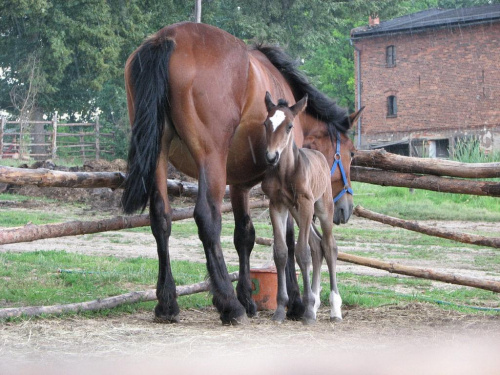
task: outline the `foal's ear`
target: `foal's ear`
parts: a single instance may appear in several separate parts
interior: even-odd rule
[[[297,115],[300,113],[305,109],[307,105],[308,95],[306,94],[303,98],[290,108],[290,109],[295,117]]]
[[[274,107],[275,107],[275,105],[272,101],[272,98],[270,93],[266,91],[265,100],[266,108],[268,112]]]

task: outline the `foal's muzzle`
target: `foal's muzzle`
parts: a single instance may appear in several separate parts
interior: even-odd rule
[[[273,153],[267,152],[266,153],[266,160],[269,165],[275,165],[278,163],[279,159],[279,154],[277,151]]]

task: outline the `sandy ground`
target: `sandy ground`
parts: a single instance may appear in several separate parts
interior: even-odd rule
[[[447,311],[432,305],[420,303],[403,303],[371,309],[353,307],[343,310],[344,322],[334,324],[329,322],[327,308],[321,308],[317,324],[310,326],[288,321],[278,326],[270,320],[271,313],[264,311],[245,326],[223,327],[214,308],[182,311],[180,324],[169,325],[154,323],[152,313],[141,313],[89,319],[78,316],[40,319],[0,323],[0,374],[135,373],[143,372],[185,374],[211,374],[234,373],[253,374],[257,371],[276,374],[330,374],[335,373],[358,374],[500,374],[500,315],[466,314]],[[71,237],[0,246],[0,251],[62,250],[85,254],[157,258],[154,237],[150,233],[108,232],[100,234]],[[394,259],[408,265],[428,266],[443,271],[500,280],[500,272],[485,272],[473,267],[465,267],[459,245],[456,250],[456,261],[423,263],[416,260]],[[171,237],[171,258],[204,262],[204,254],[197,237],[178,239]],[[498,232],[497,223],[439,222],[441,226],[463,231]],[[339,240],[340,251],[380,251],[382,245],[351,242]],[[388,275],[384,272],[341,262],[339,271],[375,275]],[[258,267],[272,263],[270,248],[253,252],[252,266]],[[237,265],[237,256],[231,244],[233,238],[224,236],[226,262]],[[384,225],[354,217],[347,225],[386,229]],[[48,204],[44,209],[61,209]],[[435,283],[443,288],[449,284]]]

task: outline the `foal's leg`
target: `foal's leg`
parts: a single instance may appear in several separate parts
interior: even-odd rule
[[[315,322],[316,316],[314,309],[315,299],[311,289],[311,283],[310,276],[312,269],[312,261],[311,252],[308,244],[308,240],[310,231],[310,226],[313,216],[313,202],[305,197],[298,198],[298,212],[293,213],[297,221],[299,228],[299,232],[296,249],[296,258],[302,273],[304,286],[303,301],[305,308],[305,312],[302,320],[304,324],[311,324]]]
[[[207,262],[207,267],[211,281],[213,297],[212,301],[220,313],[220,318],[223,324],[238,324],[246,321],[245,310],[236,298],[232,284],[230,280],[224,259],[220,241],[221,229],[221,212],[220,208],[225,191],[225,172],[226,165],[218,158],[211,158],[207,157],[204,163],[199,166],[199,188],[197,200],[194,211],[194,217],[198,227],[199,237],[203,244]]]
[[[171,271],[169,251],[169,239],[171,232],[171,208],[168,197],[167,190],[167,175],[168,161],[167,157],[168,153],[167,147],[161,151],[155,173],[155,182],[152,194],[150,200],[150,219],[152,232],[156,240],[159,263],[159,269],[156,294],[157,295],[158,303],[155,308],[155,314],[156,320],[163,322],[178,322],[179,308],[176,299],[176,291],[175,282]],[[164,145],[168,144],[168,131],[165,131],[165,140]]]
[[[286,238],[286,242],[288,250],[288,257],[286,267],[286,284],[289,300],[287,306],[287,319],[294,320],[299,320],[302,318],[305,311],[305,307],[301,300],[299,287],[296,274],[295,263],[295,248],[294,225],[293,217],[289,214],[287,219]]]
[[[330,304],[331,308],[330,319],[332,321],[337,322],[342,320],[341,308],[342,300],[338,291],[336,275],[336,266],[338,250],[332,231],[333,227],[333,203],[330,199],[325,199],[320,210],[317,210],[317,215],[320,220],[321,227],[323,233],[321,241],[321,245],[326,262],[329,270],[330,284]],[[319,215],[318,212],[322,212]]]
[[[252,298],[252,289],[250,279],[250,255],[255,243],[255,230],[249,213],[248,204],[249,189],[236,186],[230,186],[230,192],[231,200],[235,222],[234,239],[234,244],[238,253],[239,261],[239,280],[236,288],[238,300],[245,308],[248,316],[252,317],[256,315],[256,305]]]
[[[273,230],[274,244],[273,251],[274,259],[277,270],[278,283],[277,308],[273,316],[273,320],[280,323],[284,321],[285,317],[285,308],[288,302],[288,298],[286,280],[285,270],[288,254],[285,236],[288,211],[286,207],[282,205],[274,205],[271,201],[270,206],[270,214]]]
[[[313,223],[311,223],[309,238],[309,244],[311,251],[313,267],[312,288],[312,292],[314,296],[315,300],[314,307],[314,311],[316,314],[320,306],[321,280],[321,270],[323,258],[323,252],[321,244],[321,234],[317,232],[317,229],[315,228]]]

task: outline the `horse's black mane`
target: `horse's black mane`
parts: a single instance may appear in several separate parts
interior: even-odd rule
[[[331,99],[321,92],[311,84],[306,76],[297,68],[298,62],[294,60],[279,47],[261,44],[253,46],[253,49],[257,50],[264,54],[269,60],[281,73],[290,85],[296,100],[300,100],[305,94],[308,94],[308,103],[305,111],[312,116],[316,117],[326,123],[331,137],[335,139],[335,129],[345,134],[349,130],[350,126],[347,110],[340,107]]]

